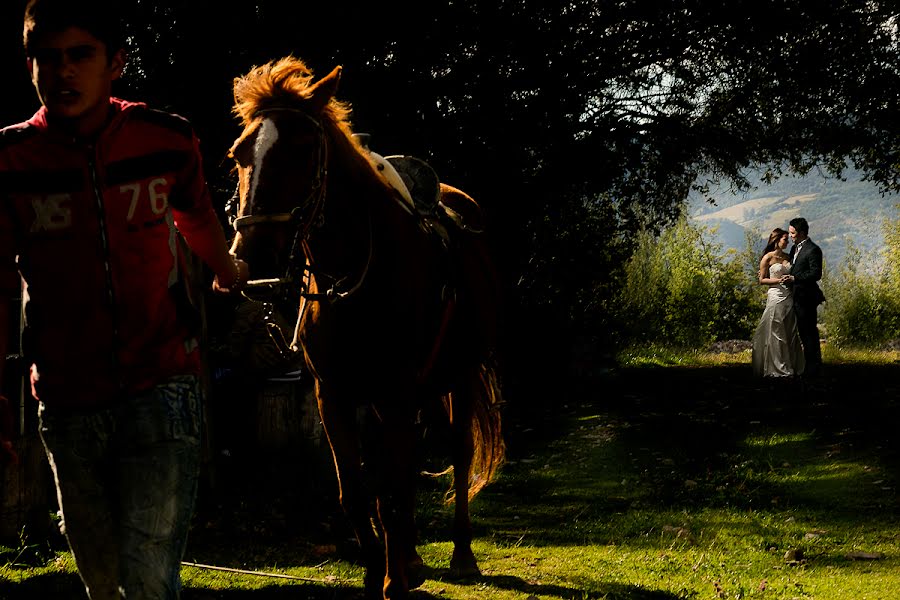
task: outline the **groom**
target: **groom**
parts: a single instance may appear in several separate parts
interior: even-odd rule
[[[786,280],[792,283],[795,310],[799,335],[804,349],[805,363],[804,377],[813,378],[821,376],[822,364],[819,333],[817,327],[817,306],[826,300],[817,283],[822,277],[823,254],[820,248],[808,237],[809,227],[806,218],[798,217],[789,222],[789,234],[794,244],[790,252],[791,268]]]

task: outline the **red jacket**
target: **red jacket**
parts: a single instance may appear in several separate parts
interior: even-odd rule
[[[48,405],[78,409],[108,404],[121,395],[149,388],[168,376],[199,372],[197,315],[190,310],[186,295],[184,256],[175,227],[202,258],[215,253],[213,231],[219,227],[202,171],[198,142],[189,123],[178,116],[148,109],[145,105],[112,99],[113,117],[92,146],[80,144],[47,126],[47,114],[43,108],[26,122],[0,130],[0,296],[19,296],[20,274],[26,285],[26,331],[22,349],[31,364],[32,394]]]

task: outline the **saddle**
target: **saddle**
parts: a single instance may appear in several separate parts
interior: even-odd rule
[[[432,167],[422,160],[412,156],[402,155],[391,155],[383,158],[391,166],[398,175],[412,198],[416,209],[420,212],[437,217],[440,203],[440,182],[437,174]]]
[[[368,134],[353,134],[369,153],[377,169],[385,178],[390,185],[399,192],[407,207],[421,218],[424,228],[431,231],[440,238],[445,246],[449,243],[450,233],[447,229],[474,230],[474,224],[469,224],[461,214],[441,202],[441,182],[436,172],[426,161],[410,155],[393,155],[383,156],[371,150],[368,145],[370,137]]]

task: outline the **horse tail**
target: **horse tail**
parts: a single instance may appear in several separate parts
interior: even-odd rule
[[[505,460],[505,445],[502,435],[500,410],[503,402],[497,375],[493,365],[484,364],[474,376],[474,380],[463,394],[454,392],[442,398],[444,409],[450,418],[451,428],[468,427],[450,435],[456,440],[451,454],[470,451],[469,460],[459,464],[469,463],[468,478],[465,486],[459,485],[458,477],[466,475],[455,472],[456,460],[447,469],[436,473],[424,472],[423,474],[436,477],[452,474],[453,480],[444,497],[445,504],[454,504],[458,493],[466,489],[468,500],[472,499],[485,487],[494,480]],[[469,408],[470,418],[467,424],[455,422],[455,418],[465,408]],[[460,406],[460,402],[469,402],[467,407]]]
[[[473,400],[471,430],[473,445],[473,455],[469,475],[468,496],[470,500],[486,486],[494,480],[505,460],[505,445],[502,434],[501,421],[501,408],[503,401],[496,369],[490,364],[483,364],[478,375],[479,382],[476,386]]]

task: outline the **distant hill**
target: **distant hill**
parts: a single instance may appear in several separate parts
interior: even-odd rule
[[[880,262],[880,250],[884,241],[883,224],[886,219],[895,220],[900,216],[897,206],[900,201],[900,195],[881,195],[876,185],[862,180],[858,173],[850,172],[844,181],[812,174],[802,177],[784,177],[768,185],[760,183],[758,188],[743,194],[734,194],[726,190],[713,194],[715,206],[696,196],[689,200],[689,214],[693,221],[710,227],[719,225],[714,241],[722,245],[723,250],[730,248],[741,250],[746,249],[745,232],[757,230],[759,234],[757,247],[761,251],[769,232],[777,226],[787,230],[790,219],[799,216],[805,217],[810,224],[810,237],[823,248],[826,264],[838,264],[845,257],[848,239],[866,255],[872,256],[873,264]]]

